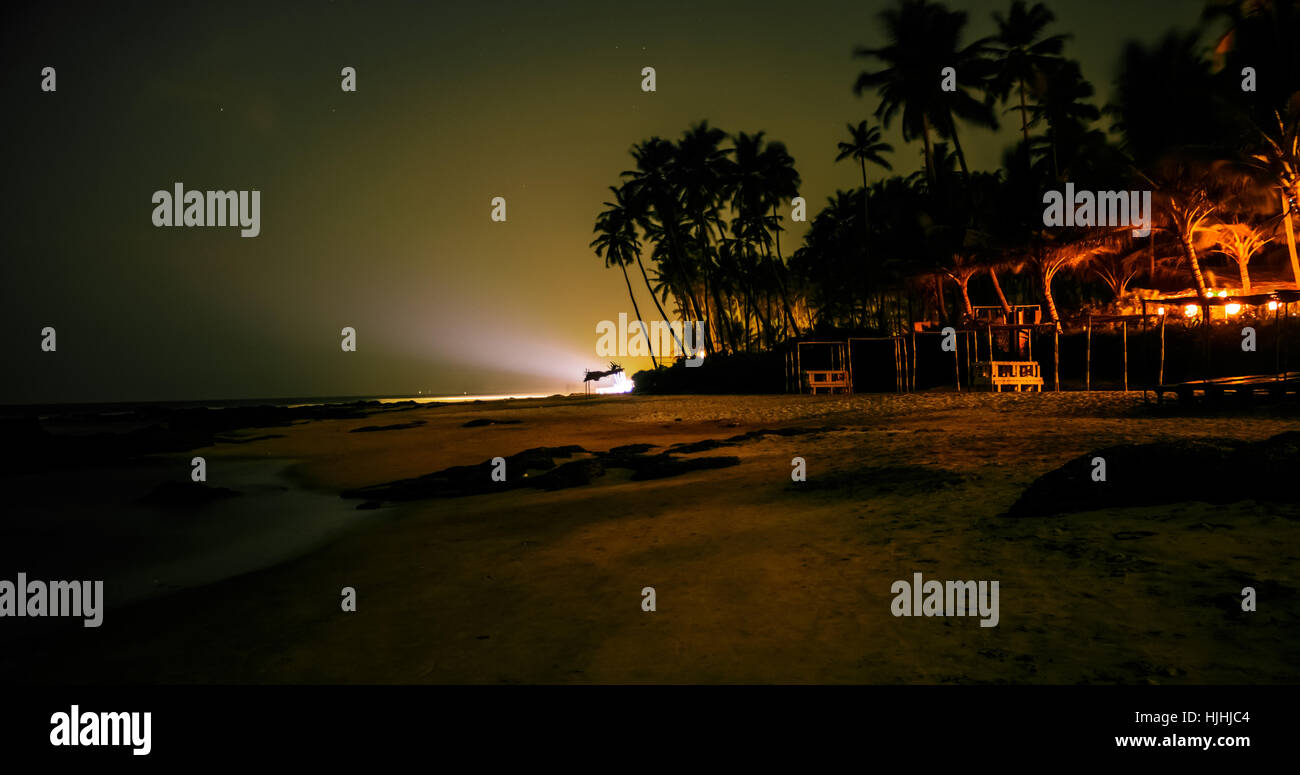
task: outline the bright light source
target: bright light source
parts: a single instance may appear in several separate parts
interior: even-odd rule
[[[620,372],[614,375],[614,385],[607,387],[598,387],[596,392],[599,394],[615,394],[628,393],[632,392],[634,385],[633,381],[626,376],[624,372]]]
[[[1278,309],[1278,302],[1274,300],[1268,302],[1268,309],[1271,311]]]
[[[1230,316],[1240,313],[1241,305],[1237,303],[1230,303],[1225,305],[1225,309],[1226,313]]]
[[[1166,314],[1166,310],[1163,306],[1158,308],[1157,313],[1158,315],[1162,316]]]
[[[1185,306],[1184,311],[1185,316],[1190,317],[1194,317],[1198,314],[1199,306],[1194,304],[1189,304]]]
[[[1217,294],[1219,298],[1223,298],[1227,296],[1227,291],[1225,290],[1220,290]]]

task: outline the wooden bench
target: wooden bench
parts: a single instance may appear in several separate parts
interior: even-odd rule
[[[1017,392],[1030,388],[1041,393],[1043,382],[1040,372],[1040,364],[1036,361],[985,361],[975,363],[976,370],[974,382],[975,387],[986,386],[1000,393],[1004,386],[1013,386]]]
[[[804,370],[804,382],[810,393],[816,395],[820,389],[832,395],[838,392],[849,393],[847,370]]]

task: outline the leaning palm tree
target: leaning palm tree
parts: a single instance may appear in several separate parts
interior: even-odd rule
[[[1011,108],[1020,112],[1023,138],[1027,148],[1029,141],[1029,110],[1027,102],[1027,91],[1039,82],[1045,72],[1058,60],[1069,35],[1059,34],[1043,37],[1043,30],[1055,20],[1054,13],[1040,2],[1028,8],[1023,0],[1014,0],[1007,15],[996,12],[992,15],[999,30],[992,43],[997,65],[996,74],[990,84],[991,91],[1005,102],[1013,91],[1018,92],[1019,108]]]
[[[1128,243],[1127,227],[1114,228],[1095,228],[1063,233],[1053,230],[1038,232],[1031,248],[1031,262],[1038,271],[1042,291],[1051,320],[1059,327],[1060,319],[1052,288],[1052,282],[1061,271],[1076,268],[1091,260],[1098,252],[1112,250]]]
[[[597,235],[590,245],[595,251],[597,256],[604,258],[606,268],[616,265],[622,270],[626,285],[642,334],[645,338],[653,365],[657,370],[658,364],[653,347],[632,288],[627,270],[628,264],[638,260],[641,247],[636,231],[635,221],[627,207],[623,192],[619,189],[611,187],[615,201],[604,203],[607,209],[598,216],[593,230]]]
[[[1300,193],[1300,111],[1296,111],[1287,122],[1276,112],[1277,128],[1276,134],[1260,131],[1262,142],[1262,152],[1254,156],[1255,164],[1265,172],[1267,179],[1277,193],[1281,206],[1281,219],[1283,223],[1294,280],[1300,289],[1300,261],[1298,257],[1293,219]]]
[[[976,261],[975,256],[970,253],[963,252],[952,254],[950,263],[941,269],[944,275],[952,279],[959,289],[963,306],[963,315],[966,321],[974,320],[974,312],[968,289],[969,282],[982,268]]]
[[[1238,266],[1243,292],[1250,292],[1251,283],[1248,266],[1255,254],[1272,239],[1248,224],[1235,223],[1233,224],[1220,224],[1214,228],[1214,236],[1219,250],[1233,260]]]
[[[878,62],[884,69],[860,73],[855,83],[854,90],[859,96],[871,88],[877,91],[881,101],[874,114],[886,128],[901,113],[903,137],[906,142],[919,137],[924,141],[927,178],[934,181],[932,133],[952,140],[962,171],[967,174],[968,168],[958,136],[955,118],[993,129],[997,124],[986,90],[991,67],[988,56],[990,38],[983,38],[963,47],[961,41],[968,15],[925,0],[899,0],[899,6],[881,11],[879,17],[888,37],[887,45],[877,48],[857,47],[855,56]],[[942,87],[942,71],[949,66],[955,70],[955,91],[945,92]],[[976,99],[972,92],[985,93],[985,99]]]
[[[1198,237],[1213,226],[1213,221],[1224,202],[1229,199],[1232,187],[1241,185],[1244,177],[1228,170],[1226,164],[1219,162],[1206,163],[1170,155],[1163,160],[1148,174],[1139,171],[1138,176],[1153,188],[1153,206],[1165,229],[1175,237],[1190,270],[1199,298],[1204,299],[1208,293],[1197,250]]]

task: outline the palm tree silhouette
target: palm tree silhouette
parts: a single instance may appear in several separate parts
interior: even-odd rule
[[[771,211],[771,228],[773,232],[776,260],[768,262],[782,299],[787,325],[795,337],[799,336],[799,328],[794,316],[785,278],[785,263],[780,244],[781,225],[780,206],[798,196],[798,189],[802,181],[795,167],[795,161],[783,142],[768,142],[760,157],[764,184],[760,198],[765,208]]]
[[[634,218],[627,206],[624,192],[618,188],[610,187],[614,195],[614,202],[605,202],[606,210],[599,215],[593,230],[598,236],[590,243],[598,257],[604,257],[606,268],[617,265],[621,268],[637,320],[648,347],[653,366],[657,369],[658,364],[651,341],[634,294],[627,271],[627,265],[639,259],[641,246],[637,236]]]
[[[1020,111],[1023,137],[1026,148],[1029,144],[1029,110],[1027,102],[1027,90],[1031,84],[1038,88],[1044,74],[1058,59],[1069,36],[1060,34],[1042,37],[1044,29],[1055,20],[1054,14],[1040,2],[1029,8],[1023,0],[1014,0],[1007,15],[995,12],[993,17],[998,29],[993,45],[996,64],[996,73],[990,84],[991,91],[1005,102],[1013,90],[1018,92],[1019,107],[1012,109]]]
[[[924,141],[927,175],[934,179],[932,133],[952,141],[963,173],[969,172],[956,127],[955,118],[994,129],[997,124],[989,103],[988,81],[992,71],[988,57],[991,38],[981,38],[966,46],[960,44],[968,15],[925,0],[899,0],[898,7],[884,10],[878,15],[888,35],[888,44],[879,48],[857,47],[855,56],[879,62],[884,68],[875,72],[863,71],[855,83],[854,90],[859,96],[870,88],[878,91],[880,103],[874,115],[887,127],[901,113],[903,136],[907,142],[919,136]],[[941,73],[947,66],[955,69],[956,91],[944,92],[941,85]],[[985,91],[985,100],[975,99],[971,91]]]
[[[635,211],[644,232],[656,241],[655,258],[666,261],[669,271],[660,273],[685,308],[688,314],[696,320],[704,321],[703,307],[695,296],[694,275],[686,259],[686,251],[675,169],[675,148],[671,142],[657,136],[633,146],[631,153],[637,168],[622,173],[630,200],[636,203]]]

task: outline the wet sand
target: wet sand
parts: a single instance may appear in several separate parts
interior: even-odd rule
[[[149,464],[187,468],[190,455],[207,456],[209,485],[226,486],[249,461],[294,461],[285,474],[300,492],[259,520],[338,520],[336,502],[360,516],[348,529],[295,560],[110,610],[99,630],[63,627],[37,650],[0,656],[0,674],[26,681],[207,683],[830,682],[875,683],[1295,683],[1298,677],[1300,506],[1243,500],[1226,506],[1192,502],[1017,520],[1002,515],[1034,478],[1086,452],[1114,444],[1183,439],[1260,439],[1300,427],[1295,411],[1266,408],[1219,414],[1147,410],[1138,393],[932,394],[911,395],[630,397],[536,400],[416,407],[354,419],[318,420],[275,430],[281,436],[158,457]],[[633,443],[669,445],[796,427],[808,433],[766,436],[684,456],[735,455],[739,466],[642,482],[616,467],[586,485],[553,491],[523,489],[487,495],[421,500],[360,512],[336,493],[511,455],[533,447],[575,444],[593,452]],[[999,579],[1000,624],[982,629],[977,618],[893,617],[891,584],[918,572],[931,579]],[[252,535],[246,515],[221,538],[203,529],[204,541],[240,542]],[[1257,612],[1240,611],[1240,590],[1250,584],[1260,594]],[[340,589],[356,588],[357,612],[340,611]],[[808,482],[791,482],[792,457],[806,459]],[[657,611],[641,611],[641,589],[656,589]],[[220,504],[230,508],[273,496],[253,494]],[[354,428],[397,424],[411,426],[361,434]],[[267,435],[263,428],[231,434],[249,440]],[[521,422],[463,427],[481,418]]]

